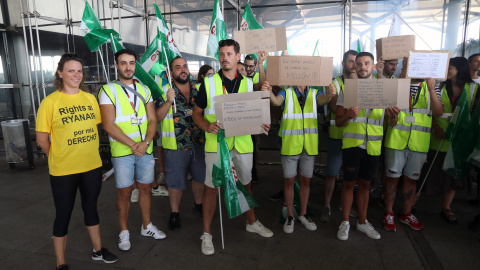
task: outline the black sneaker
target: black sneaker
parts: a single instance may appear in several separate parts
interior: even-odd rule
[[[69,270],[69,265],[63,264],[59,266],[55,269],[60,270]]]
[[[255,184],[259,183],[260,182],[260,178],[256,175],[253,175],[252,178],[252,183]]]
[[[180,223],[180,219],[179,214],[178,212],[173,212],[170,214],[170,218],[168,224],[170,230],[174,230],[175,228],[179,228],[181,227]]]
[[[118,257],[110,252],[109,253],[108,249],[102,247],[101,251],[93,252],[92,257],[93,260],[102,260],[106,263],[115,263],[118,259]]]
[[[192,209],[193,214],[198,215],[196,216],[202,217],[203,215],[203,205],[201,204],[197,204],[194,202]]]
[[[270,200],[274,201],[278,201],[284,198],[284,192],[282,189],[281,191],[275,194],[270,197]]]

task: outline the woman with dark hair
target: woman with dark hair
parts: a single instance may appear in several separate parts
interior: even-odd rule
[[[203,82],[204,78],[208,77],[209,76],[214,74],[215,73],[213,67],[212,67],[209,65],[202,65],[204,66],[200,67],[198,74],[197,82],[197,86],[198,86]]]
[[[84,214],[84,222],[90,235],[93,246],[92,260],[102,260],[107,263],[115,263],[119,258],[101,246],[97,200],[100,193],[102,183],[101,160],[99,154],[99,142],[97,125],[102,122],[98,104],[94,96],[80,89],[84,88],[83,61],[76,54],[64,54],[59,61],[55,76],[54,86],[57,90],[43,100],[38,110],[36,128],[36,134],[37,142],[48,157],[50,181],[56,212],[53,230],[54,247],[57,260],[57,269],[70,269],[65,260],[65,250],[69,223],[74,205],[77,190],[80,190],[82,207]]]
[[[443,193],[444,197],[441,215],[448,223],[454,224],[458,221],[455,215],[451,210],[451,203],[457,190],[464,188],[465,184],[464,179],[457,179],[451,176],[442,170],[444,160],[450,143],[446,138],[445,133],[448,123],[463,92],[466,91],[470,103],[474,98],[472,94],[476,93],[478,86],[471,78],[468,61],[462,57],[455,57],[450,59],[447,76],[447,80],[440,85],[442,92],[442,102],[444,106],[444,110],[442,116],[438,117],[434,117],[434,121],[432,121],[432,134],[430,144],[430,149],[428,155],[429,165],[424,167],[428,168],[438,149],[438,155],[434,162],[433,169],[430,173],[427,181],[429,183],[425,192],[429,194],[438,193]]]

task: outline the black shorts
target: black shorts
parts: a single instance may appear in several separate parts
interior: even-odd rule
[[[379,166],[380,156],[374,156],[367,154],[367,150],[357,147],[343,149],[343,153],[342,157],[343,161],[344,179],[346,181],[356,181],[360,178],[368,181],[372,181],[375,177]]]

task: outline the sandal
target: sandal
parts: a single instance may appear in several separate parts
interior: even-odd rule
[[[446,222],[451,224],[455,224],[457,223],[457,219],[455,214],[449,209],[443,209],[440,213],[440,215],[444,218]]]

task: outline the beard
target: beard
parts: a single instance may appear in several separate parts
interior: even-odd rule
[[[131,80],[134,76],[135,71],[134,73],[133,71],[133,75],[129,76],[125,75],[125,73],[119,71],[118,74],[120,75],[118,76],[126,80]]]
[[[187,74],[186,79],[183,79],[179,76],[175,76],[174,74],[173,79],[180,84],[183,84],[181,85],[188,83],[190,79],[188,78],[190,78],[190,74],[188,73],[182,73],[179,75],[183,74]]]

